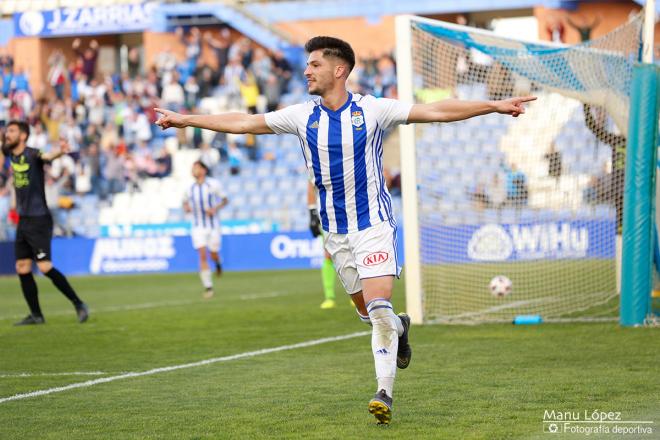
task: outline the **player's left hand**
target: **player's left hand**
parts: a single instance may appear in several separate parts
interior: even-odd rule
[[[538,98],[534,96],[526,96],[524,97],[516,97],[498,101],[494,101],[495,109],[496,112],[502,114],[508,114],[514,117],[516,117],[526,112],[523,104],[526,102],[533,101]]]
[[[172,127],[181,128],[185,128],[185,123],[183,115],[169,110],[158,108],[154,108],[153,110],[161,115],[155,123],[163,129],[166,129]]]

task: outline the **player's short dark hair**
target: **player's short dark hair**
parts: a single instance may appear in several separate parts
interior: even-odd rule
[[[18,127],[19,131],[25,134],[26,134],[26,138],[29,137],[30,133],[30,127],[28,123],[24,121],[16,120],[11,120],[7,125],[7,127],[14,125]]]
[[[200,160],[198,160],[193,163],[196,165],[198,165],[202,167],[205,171],[207,176],[210,176],[210,170],[208,166],[202,161]]]
[[[319,36],[309,39],[305,45],[305,50],[309,53],[318,50],[323,50],[323,56],[330,56],[339,58],[347,63],[349,68],[349,74],[355,66],[355,54],[349,43],[337,38],[326,36]]]

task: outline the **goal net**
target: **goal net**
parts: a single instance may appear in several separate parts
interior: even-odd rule
[[[626,135],[633,64],[640,58],[642,18],[641,14],[604,37],[574,47],[509,40],[486,31],[413,17],[409,22],[409,66],[400,58],[398,68],[409,70],[415,102],[431,102],[447,98],[475,100],[496,99],[532,94],[538,97],[519,118],[494,114],[450,124],[420,124],[413,129],[417,184],[415,214],[419,227],[419,264],[421,301],[424,321],[466,323],[511,321],[516,315],[539,314],[545,319],[604,319],[617,311],[616,238],[621,222]],[[494,296],[489,282],[499,275],[510,278],[513,289],[505,296]]]

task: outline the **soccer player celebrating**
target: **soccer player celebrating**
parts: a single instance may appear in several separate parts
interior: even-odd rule
[[[69,299],[74,306],[80,323],[86,322],[89,316],[88,308],[77,295],[64,275],[53,266],[51,260],[51,244],[53,228],[53,221],[47,205],[45,195],[44,164],[52,161],[68,152],[68,144],[62,139],[59,150],[43,154],[37,149],[27,147],[26,142],[29,136],[29,125],[21,121],[10,121],[6,129],[0,159],[0,165],[5,163],[5,155],[9,155],[13,176],[13,183],[15,188],[16,202],[19,219],[16,236],[15,247],[16,269],[25,299],[30,309],[30,315],[14,325],[23,325],[44,324],[45,322],[39,303],[37,285],[32,274],[32,261],[35,260],[40,271],[53,282],[56,288]]]
[[[321,309],[331,309],[336,307],[335,296],[335,271],[330,254],[326,250],[324,253],[324,260],[321,268],[323,289],[324,293],[324,300],[321,305]],[[310,231],[314,237],[320,240],[324,240],[320,219],[318,215],[316,190],[314,185],[310,182],[308,185],[307,195],[308,205],[310,216]]]
[[[183,207],[185,212],[194,214],[191,235],[193,246],[199,253],[200,277],[205,291],[203,295],[206,299],[212,298],[214,294],[211,273],[208,262],[207,249],[214,263],[217,277],[223,273],[219,254],[221,242],[221,234],[218,210],[228,204],[228,199],[217,181],[208,177],[209,171],[206,165],[200,160],[193,163],[192,172],[195,182],[186,193],[184,197]]]
[[[410,319],[406,314],[396,315],[390,302],[394,278],[400,274],[396,253],[396,229],[389,195],[384,183],[382,163],[382,143],[385,130],[403,123],[452,122],[495,112],[515,116],[525,113],[523,103],[536,99],[532,97],[519,97],[497,101],[463,101],[451,99],[427,104],[408,104],[395,100],[354,94],[346,90],[346,81],[355,63],[355,54],[348,43],[332,37],[314,37],[304,45],[309,54],[305,71],[309,92],[317,98],[270,113],[253,115],[234,112],[217,115],[181,115],[167,110],[155,109],[162,115],[156,123],[163,128],[190,126],[230,133],[275,134],[290,133],[299,137],[308,169],[319,193],[321,225],[327,234],[325,247],[331,256],[340,279],[356,306],[360,319],[372,325],[372,351],[375,363],[378,391],[367,407],[380,423],[389,424],[392,413],[392,393],[396,367],[406,368],[410,362],[411,352],[408,337]]]

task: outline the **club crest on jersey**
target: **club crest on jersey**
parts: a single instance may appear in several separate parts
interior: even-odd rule
[[[361,111],[356,111],[352,112],[351,117],[352,125],[359,128],[360,127],[364,124],[364,119],[363,115]]]
[[[389,254],[386,252],[375,252],[368,255],[364,258],[363,263],[366,266],[373,266],[381,264],[389,260]]]

